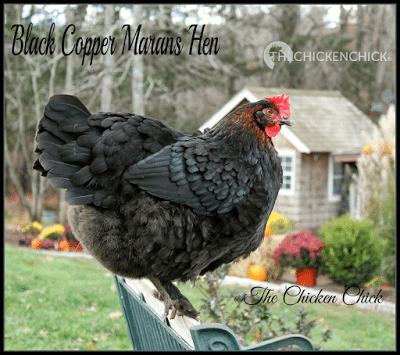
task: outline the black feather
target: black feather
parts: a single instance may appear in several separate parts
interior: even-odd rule
[[[64,132],[77,133],[75,134],[83,133],[89,131],[89,127],[85,120],[83,120],[79,117],[67,117],[69,118],[65,119],[58,123],[58,129]]]
[[[92,174],[99,174],[104,172],[107,170],[107,166],[104,155],[97,155],[90,164],[90,170]]]
[[[89,182],[94,176],[93,175],[88,165],[86,165],[72,176],[72,181],[73,185],[78,186],[82,186]]]
[[[78,98],[70,95],[57,95],[50,98],[48,106],[52,109],[63,114],[67,114],[70,117],[78,117],[85,118],[90,116],[91,114]]]
[[[45,131],[40,135],[36,141],[37,141],[37,149],[40,151],[46,151],[51,154],[57,156],[59,153],[59,149],[64,143],[65,142],[61,140],[52,134],[48,132]]]
[[[63,145],[58,148],[58,151],[61,158],[64,162],[77,163],[83,164],[86,163],[90,163],[92,158],[90,150],[86,148],[78,146],[76,141],[74,141]]]
[[[83,205],[92,203],[93,201],[94,192],[90,190],[84,189],[79,189],[69,188],[71,189],[67,189],[66,196],[66,201],[67,201],[69,205]]]
[[[68,177],[55,175],[54,173],[50,172],[47,175],[51,182],[54,187],[67,189],[69,188],[73,188],[74,186],[72,183],[71,178]]]
[[[75,173],[80,169],[76,166],[72,164],[61,161],[59,157],[51,154],[46,151],[41,154],[40,158],[40,162],[44,168],[45,170],[50,171],[54,174],[56,175],[63,176],[70,176]]]
[[[58,126],[56,122],[44,116],[41,120],[40,123],[41,128],[43,132],[43,134],[47,132],[58,138],[65,143],[71,141],[75,138],[72,134],[63,132],[58,129]],[[42,134],[37,135],[37,140],[41,139]]]

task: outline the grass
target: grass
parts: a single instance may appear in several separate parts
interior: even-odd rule
[[[93,261],[87,260],[48,256],[32,250],[5,246],[5,350],[89,350],[96,349],[101,350],[132,349],[118,297],[113,277],[109,272]]]
[[[349,306],[342,306],[330,304],[301,304],[309,315],[309,320],[314,319],[318,322],[317,327],[313,329],[311,339],[314,344],[320,342],[321,338],[320,334],[327,329],[332,330],[332,339],[326,342],[321,344],[322,350],[396,350],[395,336],[396,332],[395,325],[395,316],[364,310]],[[274,316],[283,315],[292,328],[296,317],[294,314],[298,309],[298,305],[288,305],[282,302],[282,294],[278,294],[278,302],[270,305],[269,308]],[[189,284],[180,285],[181,292],[190,299],[196,309],[200,309],[202,301],[196,288],[191,288]],[[248,336],[247,341],[249,345],[255,336]],[[237,304],[232,299],[232,311]],[[221,286],[222,292],[229,286]],[[248,295],[250,290],[243,289]]]
[[[34,250],[14,247],[5,245],[5,330],[5,350],[132,350],[113,277],[108,271],[92,260],[88,260],[46,255]],[[313,332],[313,342],[320,342],[319,334],[328,326],[332,331],[332,340],[322,344],[323,350],[395,350],[395,316],[377,313],[346,306],[303,304],[304,308],[309,312],[310,318],[318,320],[318,326]],[[288,306],[280,302],[270,306],[274,315],[283,314],[289,322],[294,322],[297,306]],[[203,296],[197,288],[191,288],[188,283],[178,286],[198,310],[201,305]],[[232,309],[236,303],[232,299]]]

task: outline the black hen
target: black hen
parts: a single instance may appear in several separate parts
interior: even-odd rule
[[[92,115],[76,97],[65,95],[51,97],[38,128],[36,152],[41,154],[33,167],[49,178],[54,187],[67,189],[66,199],[70,206],[68,216],[73,232],[88,251],[106,268],[118,275],[133,278],[147,277],[154,283],[165,303],[166,316],[172,307],[174,314],[198,317],[198,312],[170,281],[195,279],[199,276],[237,258],[246,256],[260,245],[266,223],[274,205],[282,180],[282,168],[270,137],[277,134],[282,124],[291,125],[289,103],[283,96],[275,97],[241,106],[223,120],[212,130],[202,135],[187,135],[152,118],[126,113],[98,113]]]

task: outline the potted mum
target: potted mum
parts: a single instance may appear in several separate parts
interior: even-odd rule
[[[283,267],[290,267],[296,269],[296,277],[298,285],[307,286],[315,286],[316,282],[318,267],[320,266],[321,258],[321,252],[325,247],[324,243],[317,237],[311,233],[302,231],[297,233],[287,236],[274,251],[273,256],[276,265],[280,265]]]
[[[64,232],[64,227],[59,224],[55,224],[44,228],[41,232],[37,237],[37,239],[32,240],[31,246],[34,248],[55,249],[57,248],[56,241],[62,236]]]
[[[30,235],[30,238],[27,236],[24,238],[19,240],[19,245],[31,245],[32,240],[42,231],[43,227],[39,222],[35,221],[34,221],[22,227],[22,231],[25,235]]]

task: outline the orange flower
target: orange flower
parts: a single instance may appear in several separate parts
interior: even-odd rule
[[[368,154],[373,152],[373,150],[371,146],[367,145],[365,145],[362,150],[364,152],[362,153]]]
[[[248,271],[248,277],[255,280],[260,281],[265,281],[267,278],[267,271],[264,266],[258,265],[251,265]]]
[[[270,225],[267,225],[265,229],[265,231],[264,236],[268,236],[271,235],[272,229]]]
[[[33,239],[31,243],[31,247],[35,249],[39,249],[41,245],[41,241],[37,239]]]
[[[70,245],[70,243],[68,241],[64,240],[62,241],[61,241],[59,245],[59,249],[63,251],[69,251]]]

